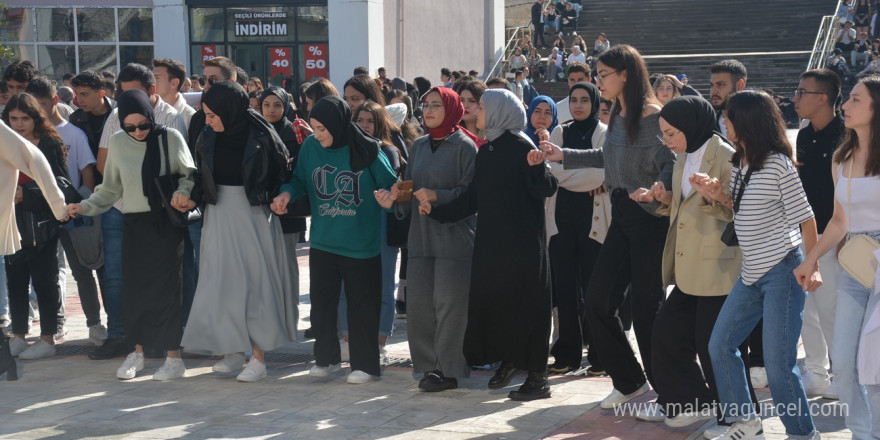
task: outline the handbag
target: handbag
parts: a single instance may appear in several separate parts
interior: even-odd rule
[[[166,213],[171,226],[177,228],[184,228],[202,219],[202,214],[201,209],[197,206],[191,210],[186,212],[181,212],[171,206],[171,200],[181,178],[181,174],[170,174],[171,169],[170,164],[167,137],[167,132],[162,132],[162,140],[166,174],[160,176],[154,177],[154,183],[162,201],[163,208]]]
[[[874,255],[874,251],[880,247],[880,243],[871,237],[863,234],[851,235],[849,239],[839,253],[838,258],[841,266],[850,275],[865,287],[873,289],[878,265],[878,261]],[[847,192],[848,190],[848,217],[850,221],[852,220],[851,209],[851,187],[853,164],[851,159],[849,169],[849,174]]]
[[[753,169],[750,168],[740,183],[741,169],[737,174],[734,184],[734,190],[735,196],[733,206],[734,215],[739,209],[740,203],[744,193],[745,188],[749,181]],[[728,246],[738,246],[739,244],[735,229],[735,221],[730,221],[721,235],[721,241]]]

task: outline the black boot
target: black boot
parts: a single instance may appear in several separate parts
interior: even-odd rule
[[[540,399],[551,398],[551,392],[546,372],[529,372],[527,380],[518,390],[510,392],[508,397],[513,400],[522,401],[528,401]]]
[[[498,389],[507,386],[514,376],[522,372],[522,370],[515,368],[511,363],[503,362],[495,374],[490,380],[488,384],[489,389]]]
[[[6,373],[7,377],[7,381],[14,381],[18,379],[16,362],[11,353],[9,341],[6,337],[0,335],[0,375]]]

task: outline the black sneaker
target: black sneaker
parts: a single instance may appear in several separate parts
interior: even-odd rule
[[[608,375],[606,371],[601,369],[594,369],[592,366],[587,369],[586,375],[587,373],[587,376],[596,377],[606,376]]]
[[[402,300],[396,300],[395,302],[397,318],[404,319],[406,318],[406,302]]]
[[[134,345],[122,339],[111,339],[107,338],[103,344],[95,349],[89,356],[90,359],[97,360],[103,360],[116,358],[126,356],[134,350]]]
[[[551,392],[546,373],[542,372],[529,372],[528,377],[524,384],[517,390],[510,392],[508,396],[511,400],[522,401],[527,401],[550,398]]]
[[[548,373],[555,374],[565,374],[578,369],[580,367],[575,367],[561,363],[553,363],[548,368]]]
[[[428,392],[438,392],[457,388],[457,379],[445,377],[439,370],[436,370],[426,374],[424,378],[419,383],[419,389]]]
[[[304,338],[309,339],[314,339],[312,328],[311,327],[305,330],[304,331]]]

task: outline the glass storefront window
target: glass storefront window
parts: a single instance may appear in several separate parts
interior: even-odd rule
[[[36,40],[43,42],[71,42],[75,41],[74,29],[73,10],[69,8],[55,8],[51,9],[45,8],[40,8],[36,10]]]
[[[295,8],[279,7],[256,7],[252,8],[227,8],[227,37],[229,42],[239,42],[243,43],[254,42],[287,41],[293,41],[295,32],[294,25]]]
[[[190,54],[191,54],[190,67],[191,71],[190,74],[198,74],[201,76],[203,69],[203,56],[208,57],[216,56],[227,56],[224,45],[221,43],[219,44],[191,45]]]
[[[79,71],[92,70],[98,70],[96,71],[108,70],[113,72],[117,72],[116,45],[102,45],[98,46],[86,45],[79,46]]]
[[[76,74],[76,50],[74,45],[37,45],[37,51],[39,63],[38,68],[42,74],[52,77],[60,77],[67,73]]]
[[[190,17],[191,41],[200,41],[223,42],[224,38],[224,28],[225,24],[224,17],[224,10],[221,8],[192,8]]]
[[[154,48],[152,45],[148,46],[135,46],[121,45],[119,48],[120,66],[123,67],[130,63],[138,63],[147,66],[151,66],[151,62],[154,56]]]
[[[32,10],[29,8],[9,8],[5,10],[0,10],[0,41],[6,42],[33,41],[33,35]]]
[[[76,8],[78,24],[78,35],[79,41],[96,42],[109,42],[114,41],[115,33],[115,23],[114,10],[111,8]]]
[[[297,8],[297,19],[298,39],[302,41],[325,41],[329,40],[328,10],[327,6],[310,6],[306,7],[301,7]]]
[[[153,14],[151,9],[143,8],[118,8],[119,30],[119,41],[124,42],[146,42],[153,41]]]

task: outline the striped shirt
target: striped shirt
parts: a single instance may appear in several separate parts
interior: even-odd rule
[[[743,256],[741,277],[744,285],[752,285],[777,264],[792,250],[801,244],[800,224],[814,217],[813,212],[808,202],[796,169],[790,159],[780,153],[772,153],[764,162],[763,168],[751,175],[735,217],[735,228]],[[732,168],[730,194],[736,195],[738,191],[734,186],[737,180],[741,183],[748,170],[747,166],[742,169],[735,163]],[[740,179],[736,176],[741,172]]]

